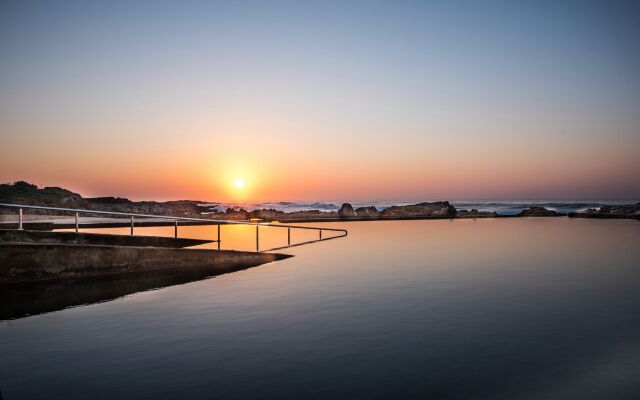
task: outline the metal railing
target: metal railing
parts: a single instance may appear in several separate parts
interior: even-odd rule
[[[334,239],[347,236],[348,231],[344,229],[280,224],[240,221],[208,219],[204,218],[182,217],[118,212],[65,208],[27,205],[0,203],[0,207],[4,207],[18,209],[18,230],[23,230],[24,220],[23,209],[30,209],[54,211],[58,211],[68,213],[74,213],[75,232],[79,232],[80,228],[79,217],[80,214],[107,215],[113,216],[130,217],[130,235],[134,236],[135,218],[150,218],[167,220],[162,222],[174,222],[174,237],[178,239],[178,227],[180,221],[191,222],[196,222],[202,225],[217,225],[217,238],[211,242],[217,243],[217,249],[220,250],[221,238],[221,225],[248,225],[256,227],[256,252],[264,252],[280,250],[312,243]],[[269,228],[278,228],[287,229],[287,245],[261,250],[260,249],[260,227]],[[318,239],[310,240],[292,244],[291,239],[291,229],[313,230],[318,231]],[[323,231],[332,232],[338,232],[338,235],[323,237]]]

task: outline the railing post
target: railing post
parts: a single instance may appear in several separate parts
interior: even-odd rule
[[[19,217],[18,226],[18,230],[23,230],[23,211],[21,207],[19,210]]]
[[[130,235],[133,236],[134,234],[134,218],[132,215],[130,219],[131,221]]]
[[[288,246],[292,245],[291,244],[291,228],[289,228],[291,227],[287,228],[288,232]]]
[[[79,225],[78,214],[76,211],[75,216],[75,232],[78,233],[79,231]]]
[[[319,229],[319,240],[322,240],[322,229]]]
[[[177,240],[178,236],[178,221],[176,218],[174,228],[174,236]]]
[[[259,225],[256,225],[256,252],[259,252]]]
[[[221,238],[220,233],[221,235],[221,228],[219,223],[217,226],[217,236],[218,241],[217,244],[218,250],[220,250],[221,244]]]

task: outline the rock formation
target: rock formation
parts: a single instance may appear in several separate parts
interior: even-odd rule
[[[7,203],[65,208],[87,208],[89,203],[78,194],[62,188],[56,187],[51,187],[39,188],[35,185],[23,181],[19,181],[12,184],[0,184],[0,203]],[[47,214],[51,212],[46,210],[31,210],[35,214]],[[0,208],[0,213],[7,213],[11,210],[4,208]]]
[[[366,217],[375,218],[380,216],[380,212],[374,206],[370,206],[368,207],[359,207],[355,209],[355,212],[356,216],[361,217]]]
[[[339,216],[342,217],[354,217],[357,215],[356,214],[351,204],[347,203],[343,203],[338,212]]]
[[[603,216],[607,215],[616,216],[640,216],[640,202],[635,204],[619,205],[606,205],[602,206],[599,210],[593,208],[586,211],[585,214],[594,214]]]
[[[570,213],[569,216],[572,217],[599,218],[631,218],[640,219],[640,202],[635,204],[617,205],[604,205],[598,209],[592,208],[588,209],[584,212],[578,213]]]
[[[471,211],[465,210],[459,210],[456,215],[457,218],[477,218],[498,217],[498,216],[497,212],[480,211],[476,209],[472,209]]]
[[[409,218],[432,217],[454,217],[458,211],[447,201],[439,202],[425,202],[412,205],[398,206],[392,206],[385,209],[380,215],[383,218]]]
[[[259,210],[255,210],[250,212],[250,218],[255,219],[259,219],[267,221],[276,221],[282,219],[284,212],[273,209],[261,209]]]
[[[564,215],[552,210],[550,210],[546,208],[537,206],[535,207],[530,207],[529,209],[523,210],[517,215],[523,217],[538,216],[559,216]]]
[[[251,218],[251,214],[247,211],[242,208],[228,208],[225,213],[225,217],[222,219],[239,220],[247,220]],[[216,217],[211,218],[216,220]]]

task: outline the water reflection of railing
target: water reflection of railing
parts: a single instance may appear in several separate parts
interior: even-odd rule
[[[178,239],[178,228],[181,221],[188,225],[217,225],[217,238],[209,241],[216,243],[219,251],[221,243],[221,225],[246,225],[255,226],[256,252],[263,252],[274,251],[338,238],[347,236],[348,231],[344,229],[280,224],[242,221],[220,220],[201,218],[171,216],[92,210],[39,206],[12,204],[0,203],[0,207],[18,209],[18,230],[23,230],[24,220],[23,209],[46,210],[73,214],[75,233],[81,230],[80,215],[103,215],[125,217],[129,217],[129,222],[118,221],[110,224],[120,226],[130,226],[130,235],[134,236],[135,218],[145,218],[147,221],[140,221],[146,226],[161,226],[169,224],[174,225],[174,237]],[[287,245],[260,250],[260,227],[267,228],[276,228],[287,229]],[[318,239],[310,240],[292,244],[291,229],[318,231]],[[323,232],[337,232],[337,235],[329,236],[323,236]],[[156,220],[150,222],[148,219]]]

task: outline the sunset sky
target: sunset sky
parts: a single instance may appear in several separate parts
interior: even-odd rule
[[[139,199],[261,200],[510,199],[640,199],[640,2],[525,2],[297,1],[285,2],[41,1],[4,1],[0,3],[0,183],[24,180],[44,186],[62,186],[88,196],[111,195]]]

